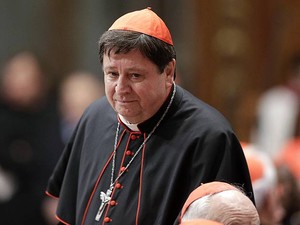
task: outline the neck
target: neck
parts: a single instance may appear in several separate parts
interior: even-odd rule
[[[122,122],[123,123],[129,128],[134,131],[139,131],[139,130],[137,125],[139,124],[131,123],[125,119],[122,115],[118,114],[120,115],[118,115],[120,119]]]

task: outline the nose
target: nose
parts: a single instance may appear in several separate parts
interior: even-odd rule
[[[125,78],[127,77],[120,76],[119,77],[116,83],[115,89],[116,93],[121,94],[130,92],[130,85],[128,79]]]

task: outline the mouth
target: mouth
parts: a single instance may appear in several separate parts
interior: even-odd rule
[[[115,100],[115,104],[116,103],[119,105],[123,105],[123,106],[131,104],[135,102],[136,101],[122,100]]]

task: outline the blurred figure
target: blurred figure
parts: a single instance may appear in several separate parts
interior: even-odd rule
[[[278,185],[277,174],[276,168],[271,158],[267,153],[262,151],[258,151],[256,147],[249,143],[242,143],[250,174],[253,187],[254,195],[257,209],[259,214],[261,225],[277,225],[282,224],[281,222],[285,214],[285,210],[282,205],[278,189]]]
[[[10,59],[7,62],[3,69],[1,79],[2,83],[1,88],[2,99],[3,103],[12,109],[18,111],[31,111],[29,112],[39,111],[45,105],[47,89],[47,85],[44,74],[42,74],[38,59],[30,52],[20,52],[15,55]]]
[[[91,73],[84,71],[76,71],[67,75],[61,82],[59,86],[58,97],[59,104],[60,126],[60,135],[64,145],[66,145],[83,113],[86,108],[95,100],[103,96],[104,94],[104,86],[102,81],[95,75]],[[55,218],[55,214],[58,202],[57,199],[47,197],[43,208],[44,214],[49,222],[50,220],[52,225],[57,223],[57,219]]]
[[[82,71],[78,71],[69,74],[63,80],[60,86],[59,91],[59,106],[61,118],[61,135],[64,143],[67,143],[76,125],[85,109],[95,100],[103,96],[104,94],[104,86],[102,81],[95,75],[87,72]]]
[[[259,150],[267,151],[271,157],[275,157],[289,139],[295,136],[298,132],[299,127],[298,122],[300,122],[299,115],[300,82],[300,55],[296,55],[289,61],[287,70],[288,78],[286,83],[272,88],[264,93],[259,100],[257,108],[257,126],[254,130],[252,142],[256,144]]]
[[[277,163],[281,165],[286,165],[289,169],[297,181],[299,186],[300,186],[300,140],[300,136],[299,136],[289,140],[286,144],[280,151],[276,159]]]
[[[44,196],[44,190],[49,176],[63,148],[59,133],[59,123],[55,100],[51,98],[49,85],[46,74],[38,57],[31,52],[25,51],[17,53],[7,60],[1,72],[0,131],[0,208],[1,224],[10,225],[22,224],[23,225],[44,225],[48,223],[43,216],[42,211]]]
[[[227,225],[241,224],[256,225],[260,224],[258,213],[253,203],[241,190],[234,186],[224,182],[215,181],[209,183],[203,184],[197,188],[190,194],[183,207],[181,215],[182,225],[191,220],[200,219],[204,219],[211,220]]]
[[[279,164],[277,167],[278,179],[278,185],[279,195],[280,201],[285,210],[285,213],[282,219],[282,224],[287,225],[300,225],[300,197],[299,186],[297,186],[297,182],[295,177],[287,165],[283,164]]]

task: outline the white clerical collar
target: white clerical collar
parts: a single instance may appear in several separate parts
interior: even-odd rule
[[[119,117],[122,122],[129,128],[133,131],[139,131],[139,129],[137,125],[139,124],[133,124],[127,121],[123,116],[119,114]]]

